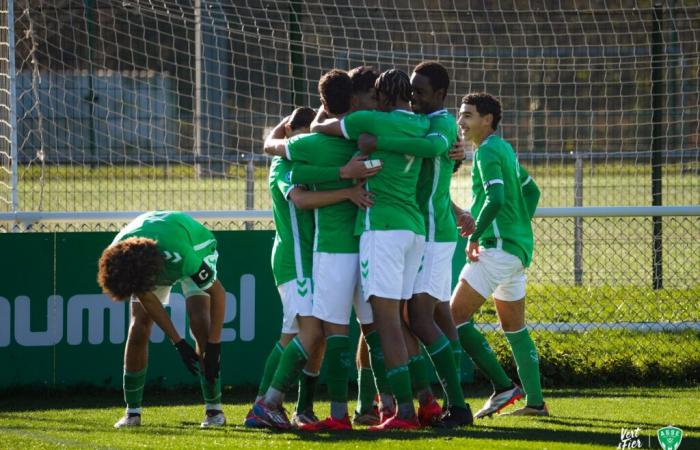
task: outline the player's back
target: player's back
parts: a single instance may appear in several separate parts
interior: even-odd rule
[[[164,267],[157,281],[157,285],[170,285],[185,275],[190,275],[198,269],[202,258],[216,250],[217,244],[215,237],[208,229],[187,214],[177,211],[151,211],[140,215],[128,224],[118,233],[113,242],[114,243],[133,237],[142,237],[154,240],[164,259]]]
[[[354,234],[354,225],[357,214],[357,207],[350,200],[346,200],[314,210],[315,217],[314,251],[332,253],[358,253],[359,239]],[[347,163],[357,151],[356,143],[343,138],[316,133],[296,135],[287,142],[287,157],[292,161],[312,164],[325,167],[338,167]],[[316,191],[334,190],[350,187],[355,183],[351,180],[340,180],[336,181],[315,184],[310,187]]]

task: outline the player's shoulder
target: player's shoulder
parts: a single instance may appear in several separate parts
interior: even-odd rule
[[[360,111],[355,111],[348,114],[344,116],[343,120],[348,120],[352,121],[361,120],[368,120],[375,119],[383,117],[388,113],[376,110],[358,110]]]

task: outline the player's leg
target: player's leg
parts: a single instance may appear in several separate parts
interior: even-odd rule
[[[183,282],[183,290],[186,294],[186,307],[191,329],[195,339],[198,354],[203,355],[210,339],[211,317],[211,299],[209,294],[203,291],[198,291],[189,286],[189,290]],[[222,411],[221,379],[218,373],[213,381],[207,379],[204,372],[204,366],[202,362],[199,375],[201,389],[205,405],[205,418],[202,423],[202,427],[221,426],[225,425],[225,417]],[[220,339],[220,328],[219,330],[219,341]]]
[[[322,363],[325,355],[326,347],[325,341],[322,338],[317,348],[312,354],[302,370],[299,378],[297,402],[295,406],[294,414],[291,421],[292,425],[298,428],[303,424],[311,424],[319,421],[314,412],[314,400]]]
[[[410,374],[408,367],[408,354],[403,336],[401,310],[401,300],[405,291],[404,274],[407,264],[407,256],[416,244],[416,235],[408,231],[367,231],[362,234],[360,241],[360,256],[363,297],[370,302],[382,349],[388,382],[397,404],[396,414],[371,430],[381,430],[395,428],[416,428],[418,423],[414,408]],[[410,281],[412,288],[420,261],[421,248],[412,270],[413,277]],[[369,336],[366,337],[369,345]]]
[[[124,355],[123,389],[125,402],[127,407],[125,415],[114,426],[118,428],[141,425],[141,410],[144,386],[146,378],[148,358],[148,343],[153,323],[140,302],[132,300],[130,304],[131,308],[131,320]]]
[[[284,319],[286,331],[298,331],[297,335],[290,342],[283,351],[269,387],[263,399],[255,404],[253,408],[254,414],[263,420],[265,425],[274,428],[288,429],[291,425],[282,408],[285,393],[299,378],[301,372],[310,358],[317,350],[322,338],[322,330],[320,321],[312,315],[313,301],[311,291],[307,288],[312,284],[310,279],[294,280],[279,286],[280,293],[283,303]]]
[[[400,300],[372,296],[370,301],[381,341],[381,347],[383,352],[388,381],[397,403],[397,409],[396,413],[399,418],[407,420],[415,420],[415,411],[413,405],[413,397],[410,373],[408,367],[408,354],[405,342],[402,321],[400,317]]]
[[[433,393],[430,383],[431,372],[434,372],[428,359],[424,356],[421,345],[415,335],[410,331],[407,320],[402,320],[402,329],[409,360],[409,371],[411,378],[413,391],[415,394],[419,404],[418,413],[418,419],[421,425],[427,426],[438,420],[442,411]],[[411,302],[404,302],[404,319],[407,319],[407,309],[406,304]]]
[[[380,418],[393,416],[395,412],[395,404],[394,399],[389,382],[386,375],[386,370],[380,335],[377,330],[376,321],[370,325],[364,325],[361,327],[362,333],[362,338],[366,344],[370,358],[370,362],[376,390],[379,394],[379,402]]]
[[[358,390],[357,404],[353,417],[353,423],[359,425],[375,425],[379,423],[378,405],[374,402],[378,392],[375,383],[371,365],[369,350],[365,341],[363,333],[360,333],[357,347],[355,360],[358,376],[357,382]]]
[[[480,262],[467,264],[461,272],[459,281],[453,293],[451,301],[451,309],[454,321],[456,325],[462,347],[476,365],[490,380],[494,388],[494,392],[484,405],[473,417],[480,418],[494,414],[520,398],[522,394],[505,372],[498,361],[495,354],[482,333],[477,330],[472,319],[473,315],[493,292],[502,280],[497,267],[493,267],[493,261],[489,253],[484,251],[480,255]]]
[[[463,350],[459,337],[457,329],[453,320],[450,308],[449,298],[448,301],[442,301],[437,304],[434,313],[435,322],[440,329],[449,341],[459,378],[461,384],[461,374]]]
[[[494,293],[495,306],[502,327],[509,342],[523,389],[526,395],[526,406],[509,414],[511,415],[549,415],[542,394],[538,352],[526,326],[525,319],[525,276],[522,270],[507,282],[500,285]]]
[[[330,399],[330,417],[319,422],[302,428],[313,431],[334,430],[347,430],[352,429],[347,408],[349,371],[352,359],[349,336],[349,326],[353,304],[359,281],[359,257],[357,253],[333,253],[315,252],[313,264],[314,296],[313,315],[322,321],[326,345],[325,360],[328,392]],[[369,317],[363,317],[365,321],[372,323],[371,308],[363,302],[363,307],[369,311]]]

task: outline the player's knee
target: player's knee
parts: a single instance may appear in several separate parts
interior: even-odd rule
[[[145,318],[135,318],[131,324],[129,330],[129,334],[128,338],[131,345],[139,345],[146,344],[150,336],[153,321],[149,319]]]

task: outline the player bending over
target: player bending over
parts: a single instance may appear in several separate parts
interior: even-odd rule
[[[99,261],[98,283],[105,293],[115,301],[131,300],[131,323],[125,348],[123,382],[124,396],[127,407],[125,415],[115,424],[115,428],[139,426],[141,422],[141,408],[148,361],[148,342],[154,322],[161,328],[174,345],[188,370],[195,376],[199,373],[201,388],[205,403],[205,417],[200,427],[222,426],[226,423],[221,401],[220,356],[220,339],[225,309],[225,290],[216,277],[217,241],[209,230],[185,213],[172,211],[155,211],[140,215],[119,232],[110,246],[104,250]],[[179,282],[186,300],[186,307],[192,332],[196,342],[197,351],[178,333],[163,306],[168,304],[172,285]]]

